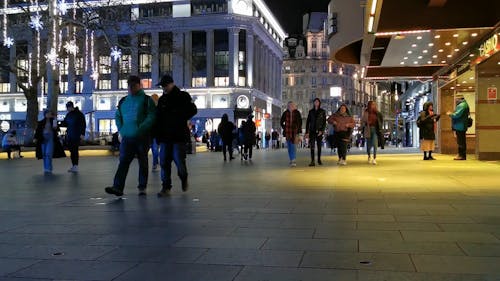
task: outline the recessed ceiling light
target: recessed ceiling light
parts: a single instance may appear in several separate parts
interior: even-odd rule
[[[433,55],[432,58],[437,58],[438,56],[437,55]]]
[[[434,38],[438,39],[439,37],[440,39],[440,35],[435,35]]]
[[[498,64],[499,65],[500,65],[500,61],[496,63]]]
[[[464,45],[467,45],[468,43],[469,42],[465,41],[461,43]]]
[[[443,64],[447,62],[444,60],[442,60],[441,63],[443,63]]]
[[[458,52],[460,50],[457,48],[453,50],[456,52]]]
[[[422,56],[418,56],[418,59],[422,59],[423,57]]]
[[[452,90],[456,88],[454,87],[449,88],[452,89]]]
[[[474,57],[474,54],[470,54],[469,57]]]
[[[446,46],[450,46],[452,44],[450,42],[446,42],[445,44]]]
[[[467,88],[471,89],[474,87],[470,86]]]
[[[410,54],[412,54],[412,51],[408,51],[407,53]]]
[[[416,64],[418,64],[418,61],[414,61],[413,63]]]
[[[452,56],[451,54],[446,56],[449,58],[453,57]]]
[[[413,44],[411,45],[413,48],[417,47],[417,44]]]
[[[404,57],[404,60],[407,60],[408,58],[409,57]]]
[[[439,49],[438,52],[443,52],[444,50],[443,49]]]
[[[455,86],[459,87],[462,85],[458,84]]]
[[[472,33],[471,36],[473,37],[475,37],[479,34],[475,33]]]
[[[404,65],[406,63],[402,61],[402,62],[399,63],[402,65]]]
[[[434,46],[434,43],[429,43],[428,46],[430,47]]]
[[[459,36],[458,34],[454,34],[453,37],[455,37],[455,38]]]
[[[423,53],[428,53],[428,50],[423,50]]]
[[[422,36],[418,36],[417,39],[417,40],[421,40],[422,38]]]
[[[471,77],[468,79],[473,80],[474,80],[474,77]],[[499,63],[500,65],[500,62]]]
[[[432,64],[432,61],[427,61],[428,64]]]
[[[467,82],[468,81],[463,81],[462,84],[466,84]]]

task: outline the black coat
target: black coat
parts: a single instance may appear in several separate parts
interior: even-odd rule
[[[231,143],[233,139],[233,135],[234,125],[232,122],[228,121],[224,121],[220,123],[218,127],[218,132],[222,139],[224,143],[229,144]]]
[[[37,159],[41,159],[43,158],[42,147],[42,143],[44,142],[43,131],[47,120],[44,117],[44,119],[38,122],[34,138],[35,139],[37,140],[36,145],[36,155]],[[56,129],[52,128],[53,132],[54,149],[53,154],[53,158],[61,158],[66,157],[66,155],[63,148],[58,136],[58,129]],[[51,117],[50,121],[51,125],[54,119],[52,118]]]
[[[318,110],[312,109],[309,112],[306,123],[306,133],[317,134],[320,132],[324,132],[326,127],[326,111],[320,108]]]
[[[79,142],[80,140],[80,136],[85,135],[86,127],[86,123],[84,114],[77,108],[74,108],[76,109],[72,111],[67,114],[64,120],[62,125],[63,127],[67,127],[67,137],[68,141]]]
[[[422,111],[419,116],[417,120],[417,126],[419,127],[420,131],[420,139],[429,140],[434,140],[436,139],[435,135],[434,126],[435,121],[438,121],[440,117],[439,115],[434,115],[430,116],[428,111]]]
[[[188,92],[181,91],[176,85],[172,91],[161,96],[158,102],[156,117],[156,121],[153,132],[153,135],[159,143],[171,142],[175,142],[179,143],[188,142],[190,137],[190,132],[187,123],[193,116],[197,114],[197,109]]]
[[[243,129],[244,139],[246,144],[252,144],[252,145],[256,143],[256,126],[254,122],[250,120],[250,121],[247,120],[245,126],[244,124]]]

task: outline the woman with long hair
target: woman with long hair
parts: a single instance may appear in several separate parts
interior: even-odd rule
[[[383,124],[383,115],[378,111],[376,103],[373,101],[369,101],[367,107],[362,116],[361,122],[364,133],[364,136],[366,140],[367,153],[368,159],[368,163],[371,164],[376,165],[377,149],[379,145],[379,141],[384,141],[378,139],[381,134],[381,128]],[[371,151],[373,147],[373,159],[371,156]]]
[[[351,115],[349,110],[346,104],[342,104],[339,108],[337,112],[328,118],[328,123],[333,125],[335,132],[334,137],[336,145],[338,149],[338,154],[339,158],[338,165],[347,165],[346,159],[348,143],[350,143],[352,131],[355,125],[354,119]]]

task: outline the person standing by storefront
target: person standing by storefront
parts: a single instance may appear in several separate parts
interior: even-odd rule
[[[120,148],[119,165],[114,178],[113,186],[104,188],[106,193],[118,196],[122,196],[129,167],[134,158],[137,156],[139,164],[139,177],[138,182],[139,196],[145,196],[148,179],[148,152],[150,148],[150,139],[151,129],[155,121],[155,105],[151,97],[147,96],[142,88],[139,76],[130,76],[128,79],[129,94],[120,101],[115,114],[116,125],[122,137]]]
[[[377,164],[376,159],[379,142],[384,140],[379,140],[379,137],[381,134],[380,130],[383,123],[383,115],[378,111],[376,103],[373,101],[369,101],[367,107],[362,116],[361,121],[366,141],[367,153],[368,159],[368,163],[375,165]],[[371,151],[373,147],[373,158],[371,158]]]
[[[336,113],[328,118],[328,123],[333,125],[335,132],[334,136],[337,148],[338,148],[338,155],[339,159],[338,164],[341,165],[347,165],[346,159],[347,153],[348,143],[350,143],[352,131],[355,126],[355,122],[353,117],[351,116],[350,112],[345,104],[342,104]]]
[[[433,106],[433,102],[426,102],[423,106],[423,110],[420,114],[417,120],[417,125],[420,130],[421,150],[424,154],[423,160],[436,160],[432,155],[435,145],[435,134],[437,122],[440,118],[440,115],[434,113]]]
[[[468,121],[470,110],[469,106],[465,99],[463,95],[456,95],[456,108],[454,112],[447,112],[447,115],[451,117],[452,121],[452,128],[455,134],[457,140],[458,150],[458,155],[453,160],[466,160],[467,147],[466,140],[466,133],[468,126]]]
[[[311,162],[308,166],[315,166],[315,146],[317,146],[318,155],[317,156],[317,161],[318,165],[322,165],[321,158],[321,151],[323,139],[323,135],[325,130],[326,124],[326,112],[321,107],[321,102],[319,98],[315,98],[313,102],[314,106],[309,112],[306,123],[306,136],[308,136],[310,140]]]
[[[67,171],[73,173],[78,173],[79,157],[79,149],[80,141],[84,139],[86,130],[86,123],[84,114],[80,111],[78,107],[75,107],[73,101],[68,101],[66,107],[68,112],[63,121],[61,126],[67,128],[66,139],[67,146],[70,152],[72,167]]]
[[[233,137],[234,123],[230,122],[227,114],[223,114],[221,123],[220,123],[218,127],[218,131],[221,137],[222,141],[222,150],[224,158],[224,161],[227,161],[227,153],[229,153],[229,159],[232,160],[234,159],[233,154]]]
[[[187,123],[197,112],[197,108],[188,92],[182,91],[176,86],[172,77],[168,75],[164,75],[159,84],[163,89],[164,93],[160,98],[158,102],[156,124],[154,131],[154,135],[160,146],[160,159],[162,188],[158,194],[158,197],[164,197],[169,195],[172,188],[172,180],[171,176],[172,162],[174,160],[181,182],[182,192],[188,191],[188,175],[186,163],[186,154],[187,144],[190,138],[190,132]]]
[[[297,149],[296,146],[299,141],[302,128],[302,117],[296,106],[294,102],[289,101],[287,105],[287,109],[282,115],[280,120],[280,124],[283,130],[283,134],[286,139],[289,158],[290,162],[289,163],[290,167],[296,167],[296,153]]]
[[[36,159],[43,159],[43,164],[45,176],[52,174],[53,168],[52,162],[53,158],[62,158],[66,156],[61,143],[58,136],[59,127],[52,111],[47,108],[43,113],[45,118],[38,122],[34,137],[34,141],[36,145]]]

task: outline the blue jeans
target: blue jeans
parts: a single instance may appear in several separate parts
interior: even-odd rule
[[[287,140],[287,145],[288,153],[290,161],[295,161],[296,157],[296,145],[293,141]]]
[[[367,153],[369,157],[370,155],[371,149],[373,146],[373,154],[375,159],[376,157],[378,145],[378,139],[377,134],[376,127],[369,127],[370,129],[370,138],[367,139]]]
[[[44,171],[51,172],[52,172],[53,168],[52,161],[54,150],[54,141],[52,137],[48,138],[44,138],[44,140],[42,144],[41,145],[43,160]]]
[[[146,140],[135,138],[124,137],[120,145],[120,159],[119,165],[114,178],[114,182],[113,186],[117,189],[123,191],[125,185],[126,179],[129,169],[129,167],[135,156],[137,156],[139,163],[139,177],[138,179],[139,183],[138,188],[142,190],[146,189],[148,180],[148,158],[149,142]]]
[[[177,168],[179,178],[183,181],[188,178],[186,163],[186,150],[187,148],[185,143],[165,142],[167,143],[160,143],[160,157],[161,173],[162,187],[166,189],[171,189],[172,187],[171,171],[172,167],[172,162],[173,160]]]
[[[159,146],[156,140],[157,139],[153,139],[151,148],[153,160],[153,166],[155,166],[159,164]]]

